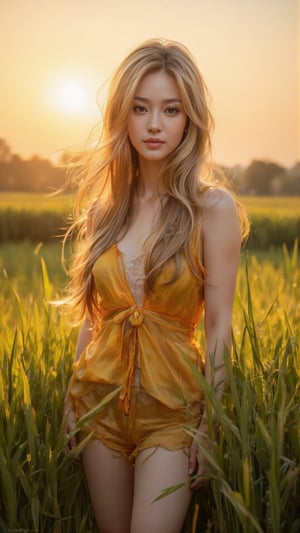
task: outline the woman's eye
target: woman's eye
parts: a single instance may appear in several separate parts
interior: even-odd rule
[[[173,107],[169,107],[166,109],[166,113],[169,115],[177,115],[179,113],[179,109]]]
[[[134,109],[133,107],[134,112],[138,114],[147,112],[147,109],[143,106],[134,106]]]

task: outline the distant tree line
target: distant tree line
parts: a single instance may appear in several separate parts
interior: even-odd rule
[[[55,166],[47,159],[35,155],[29,159],[22,159],[19,155],[12,153],[9,146],[4,139],[0,139],[0,190],[5,191],[48,192],[59,189],[64,185],[66,178],[66,170],[61,166]]]
[[[12,153],[10,147],[4,139],[0,139],[0,190],[9,191],[47,192],[64,187],[66,183],[66,169],[64,163],[68,162],[68,155],[62,156],[62,165],[54,165],[48,160],[35,155],[29,159],[23,159],[18,155]],[[277,196],[284,195],[300,195],[300,161],[290,168],[286,168],[274,162],[269,161],[253,160],[247,168],[236,166],[231,168],[221,167],[224,173],[233,186],[237,193],[245,195]]]
[[[231,168],[225,168],[224,173],[232,183],[234,188],[239,194],[246,195],[271,196],[293,196],[300,195],[300,161],[290,168],[286,168],[274,162],[270,161],[253,160],[248,167],[244,168],[238,166]]]

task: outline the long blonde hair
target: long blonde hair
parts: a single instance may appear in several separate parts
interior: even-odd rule
[[[75,250],[70,270],[69,296],[67,300],[71,306],[78,309],[80,319],[86,312],[94,319],[99,311],[97,297],[91,269],[99,255],[115,243],[120,235],[126,233],[130,220],[133,199],[139,173],[138,157],[129,140],[127,130],[128,116],[139,84],[146,74],[162,70],[173,76],[177,84],[184,111],[187,116],[187,129],[181,143],[171,155],[161,177],[167,191],[166,199],[161,205],[161,212],[153,232],[147,241],[145,263],[145,291],[151,290],[155,278],[169,258],[175,260],[175,279],[180,271],[182,252],[195,275],[201,277],[204,271],[190,252],[189,244],[195,229],[200,227],[202,212],[202,193],[208,186],[205,179],[212,174],[209,162],[211,146],[210,139],[213,122],[207,103],[207,89],[194,60],[188,50],[182,45],[173,41],[150,40],[144,43],[129,54],[122,62],[112,78],[103,118],[102,133],[96,146],[83,157],[80,164],[82,181],[79,187],[74,210],[74,221],[67,233],[65,239],[75,234]],[[82,205],[88,201],[91,207],[83,212]]]

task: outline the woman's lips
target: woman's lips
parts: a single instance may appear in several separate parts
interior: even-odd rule
[[[150,138],[145,140],[144,139],[144,144],[146,144],[148,148],[153,148],[153,149],[161,147],[164,143],[165,142],[157,138]]]

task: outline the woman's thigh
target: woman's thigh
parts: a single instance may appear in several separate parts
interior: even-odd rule
[[[101,533],[129,533],[132,509],[133,487],[133,469],[126,457],[120,455],[107,447],[98,440],[92,440],[87,444],[82,453],[83,464],[93,508],[95,514],[97,525]]]
[[[190,483],[188,475],[188,455],[184,449],[170,451],[166,449],[157,447],[159,448],[146,449],[140,452],[136,459],[135,467],[134,490],[134,495],[131,526],[131,533],[178,533],[180,532],[186,515],[191,498],[192,492],[190,488]],[[185,483],[182,487],[165,497],[157,501],[154,501],[161,493],[164,489],[181,483]]]

